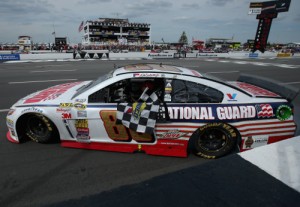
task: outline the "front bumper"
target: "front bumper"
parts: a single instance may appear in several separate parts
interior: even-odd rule
[[[20,143],[19,140],[14,139],[11,135],[10,131],[9,130],[6,135],[6,136],[8,140],[9,141],[13,143],[19,144]]]

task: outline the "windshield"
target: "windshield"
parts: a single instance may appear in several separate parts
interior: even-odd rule
[[[114,71],[110,71],[110,72],[106,74],[99,77],[96,80],[92,81],[86,85],[82,86],[84,87],[79,88],[77,92],[72,98],[73,98],[83,93],[91,88],[108,79],[111,78]]]

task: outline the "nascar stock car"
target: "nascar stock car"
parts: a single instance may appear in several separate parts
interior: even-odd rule
[[[249,75],[242,75],[235,81],[223,81],[189,69],[172,65],[154,64],[136,64],[117,68],[93,81],[73,82],[54,86],[27,96],[21,99],[10,108],[6,121],[8,128],[7,139],[12,142],[19,143],[30,139],[38,143],[59,142],[64,147],[124,152],[131,152],[142,151],[147,154],[156,155],[186,157],[191,152],[205,158],[218,158],[236,150],[243,151],[289,138],[294,136],[296,129],[291,101],[295,98],[298,92],[283,86],[274,81]]]

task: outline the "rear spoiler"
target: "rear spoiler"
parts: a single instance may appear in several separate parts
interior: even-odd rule
[[[240,74],[240,75],[237,81],[242,82],[248,83],[254,85],[268,90],[281,96],[281,97],[285,98],[290,102],[295,99],[299,92],[299,89],[296,88],[289,85],[284,85],[284,84],[272,79],[264,78],[258,76],[246,74]]]

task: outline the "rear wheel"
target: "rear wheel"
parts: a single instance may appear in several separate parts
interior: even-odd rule
[[[199,128],[195,134],[194,141],[194,147],[196,155],[206,158],[211,159],[218,158],[223,156],[231,152],[235,146],[237,141],[237,134],[234,128],[231,126],[225,123],[211,123],[206,125]]]
[[[26,135],[32,140],[36,142],[42,143],[46,143],[57,140],[57,131],[53,123],[46,117],[42,115],[36,114],[29,116],[27,120],[26,119],[25,131]]]

